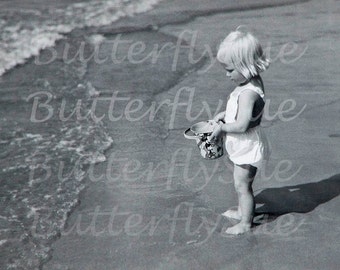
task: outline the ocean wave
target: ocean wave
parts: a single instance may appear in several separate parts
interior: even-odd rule
[[[102,26],[110,24],[123,17],[130,16],[147,11],[162,0],[137,0],[133,1],[129,0],[99,0],[95,1],[75,3],[62,6],[58,6],[54,7],[46,5],[35,9],[22,7],[18,3],[5,5],[2,6],[0,12],[0,29],[2,29],[0,36],[0,76],[8,70],[19,64],[23,63],[32,56],[38,55],[41,50],[54,45],[56,41],[62,39],[64,35],[76,28],[80,28],[92,26]]]
[[[50,249],[50,243],[58,237],[59,232],[64,226],[69,214],[79,202],[79,194],[87,184],[86,179],[87,168],[92,164],[103,162],[106,158],[104,152],[114,143],[103,122],[95,122],[90,119],[81,121],[73,120],[62,122],[54,118],[42,126],[34,127],[28,122],[24,126],[18,125],[11,121],[3,121],[3,128],[8,132],[0,134],[0,147],[5,154],[0,157],[2,165],[0,169],[1,198],[0,211],[0,251],[3,255],[0,259],[0,264],[5,269],[37,269],[41,262],[47,259]],[[77,84],[84,91],[75,95],[72,100],[80,98],[91,97],[90,93],[98,91],[88,82],[83,85]],[[57,86],[53,87],[49,82],[37,79],[36,84],[46,90],[51,90],[56,96],[65,95]],[[12,252],[7,254],[7,250]]]
[[[61,99],[67,100],[67,104],[73,104],[78,100],[82,100],[82,110],[89,111],[92,98],[101,94],[99,89],[77,73],[86,73],[86,64],[76,61],[69,64],[50,65],[51,74],[60,68],[64,71],[60,74],[56,73],[53,79],[34,74],[35,70],[31,70],[29,89],[24,81],[22,86],[19,81],[14,87],[9,86],[0,100],[3,104],[2,111],[7,113],[3,119],[0,137],[0,146],[2,150],[0,154],[2,165],[0,169],[1,178],[0,231],[0,264],[5,269],[36,269],[48,258],[52,243],[57,237],[65,225],[68,216],[79,202],[79,195],[88,183],[86,176],[89,165],[106,161],[105,150],[115,145],[103,122],[96,122],[91,119],[59,121],[57,112],[49,120],[37,125],[27,122],[31,108],[31,100],[27,100],[28,94],[42,91],[51,93],[56,100]],[[107,25],[125,16],[130,16],[150,9],[161,0],[146,0],[128,1],[118,0],[82,2],[73,4],[54,3],[55,8],[41,0],[43,4],[38,7],[20,7],[20,2],[24,5],[25,1],[17,1],[9,3],[7,7],[1,2],[0,17],[0,75],[31,57],[39,54],[41,50],[54,44],[75,28]],[[95,34],[82,37],[94,46],[104,41],[106,37]],[[73,106],[67,106],[65,113],[69,115],[72,111]]]

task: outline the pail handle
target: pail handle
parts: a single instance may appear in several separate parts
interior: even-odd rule
[[[193,139],[197,141],[198,139],[199,141],[199,136],[195,135],[190,135],[187,133],[192,132],[190,128],[188,128],[188,129],[184,131],[184,137],[188,139]]]

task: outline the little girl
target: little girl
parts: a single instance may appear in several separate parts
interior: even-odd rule
[[[252,183],[257,171],[262,161],[266,158],[267,146],[265,137],[261,130],[260,126],[261,118],[264,107],[264,89],[262,80],[259,73],[265,70],[269,65],[269,61],[265,56],[261,46],[257,39],[250,33],[246,31],[241,31],[240,27],[228,35],[223,41],[220,46],[217,55],[217,59],[226,71],[226,76],[232,80],[237,86],[230,95],[227,102],[226,111],[220,113],[213,118],[218,124],[211,135],[209,140],[214,140],[219,136],[226,134],[225,146],[230,160],[234,163],[234,182],[238,197],[238,210],[229,209],[221,215],[231,218],[241,221],[234,226],[227,229],[225,233],[234,234],[241,234],[250,230],[254,214],[255,205],[252,187]]]

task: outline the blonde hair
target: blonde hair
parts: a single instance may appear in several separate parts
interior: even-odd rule
[[[219,47],[217,55],[217,60],[222,63],[226,64],[230,63],[233,64],[234,68],[242,74],[245,78],[249,79],[257,75],[268,68],[270,61],[265,55],[261,45],[256,37],[248,31],[242,31],[239,26],[235,31],[231,32],[222,42]]]

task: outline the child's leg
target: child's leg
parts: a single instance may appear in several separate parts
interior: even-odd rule
[[[240,234],[250,230],[253,218],[255,205],[252,187],[252,183],[254,179],[257,169],[250,165],[234,165],[234,178],[235,188],[237,192],[238,196],[239,203],[238,210],[234,212],[235,216],[241,219],[240,223],[232,227],[227,229],[226,232],[232,234]],[[231,214],[233,213],[229,210]]]

